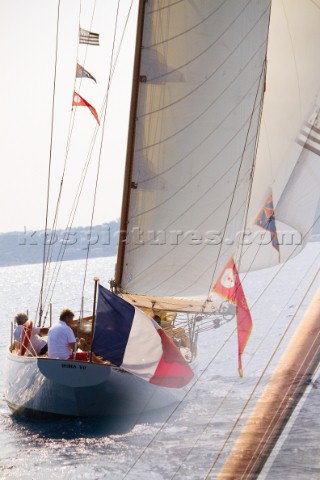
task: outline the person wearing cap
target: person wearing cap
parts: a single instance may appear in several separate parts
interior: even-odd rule
[[[31,333],[30,338],[26,347],[27,353],[33,355],[37,356],[46,355],[48,348],[47,341],[40,336],[47,335],[49,329],[44,327],[35,327],[31,326]],[[15,319],[16,327],[14,331],[14,339],[20,346],[23,340],[24,330],[25,325],[28,321],[28,317],[26,313],[20,312],[15,315]]]

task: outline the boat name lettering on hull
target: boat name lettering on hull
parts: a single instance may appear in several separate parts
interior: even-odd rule
[[[77,366],[73,364],[69,364],[63,363],[62,365],[61,363],[61,368],[69,368],[76,369],[77,367]],[[79,368],[81,370],[86,370],[86,366],[82,365],[80,365]]]

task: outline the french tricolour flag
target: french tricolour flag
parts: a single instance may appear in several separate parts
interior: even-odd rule
[[[113,364],[122,368],[131,373],[136,375],[149,382],[161,386],[175,388],[184,387],[193,377],[193,372],[171,339],[153,319],[121,298],[99,285],[99,291],[94,335],[92,349],[96,355],[102,356]]]

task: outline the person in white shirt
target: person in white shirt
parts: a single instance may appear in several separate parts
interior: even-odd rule
[[[63,309],[60,315],[60,318],[57,324],[50,328],[48,336],[48,357],[58,359],[74,359],[74,351],[76,347],[76,339],[73,331],[71,327],[77,325],[74,321],[74,313],[68,309]],[[76,353],[75,360],[85,361],[89,361],[89,352],[77,351]],[[91,360],[95,363],[107,363],[102,359],[91,352]],[[81,337],[79,340],[79,345],[82,345],[86,342]]]
[[[76,343],[76,339],[73,331],[70,327],[73,323],[74,314],[70,309],[65,309],[61,312],[59,322],[51,328],[48,335],[48,357],[51,358],[67,359],[72,358],[73,352],[75,348]]]
[[[33,327],[32,325],[30,340],[27,342],[26,349],[27,354],[38,356],[46,354],[48,349],[47,342],[41,335],[47,335],[49,329],[42,327]],[[23,341],[25,324],[28,320],[27,314],[20,312],[15,315],[15,321],[17,325],[14,331],[14,338],[18,345],[19,350]]]

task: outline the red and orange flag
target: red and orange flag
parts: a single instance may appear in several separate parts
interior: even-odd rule
[[[73,101],[72,105],[75,106],[84,106],[88,107],[95,118],[98,124],[100,125],[100,121],[99,120],[98,115],[94,107],[88,103],[85,99],[78,94],[79,93],[74,92],[73,97]]]
[[[241,358],[252,329],[252,321],[251,316],[243,290],[238,272],[233,258],[231,258],[226,265],[214,286],[212,290],[218,294],[224,297],[229,301],[236,305],[237,319],[238,345],[238,370],[241,377],[243,376],[242,363]]]

